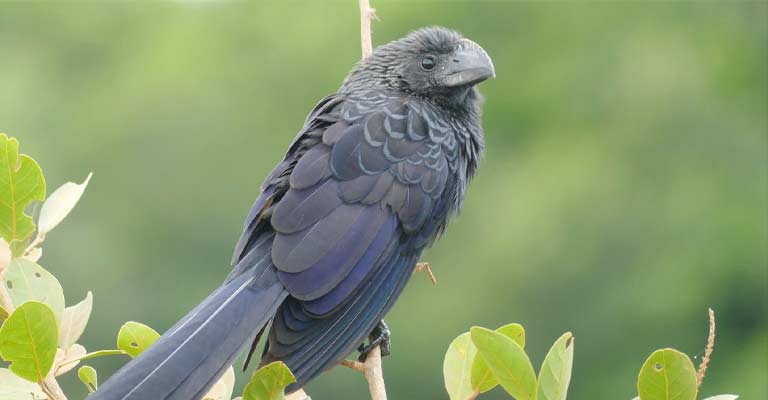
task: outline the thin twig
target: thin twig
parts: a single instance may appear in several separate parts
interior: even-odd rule
[[[431,269],[430,264],[427,262],[419,262],[418,264],[417,262],[415,269],[414,268],[414,273],[418,273],[424,270],[426,270],[427,274],[433,285],[437,285],[436,278],[436,277]]]
[[[53,374],[53,368],[51,372],[46,378],[40,386],[49,398],[49,400],[67,400],[66,396],[60,387],[58,383]]]
[[[715,339],[715,318],[713,310],[710,307],[708,311],[709,315],[709,332],[704,354],[697,373],[697,390],[701,385],[705,376],[708,364],[711,358],[711,355],[714,349]]]
[[[362,58],[365,58],[371,54],[373,48],[371,34],[371,21],[374,19],[378,20],[374,9],[370,6],[369,0],[359,0],[360,15],[361,37]]]
[[[346,359],[345,359],[341,361],[341,365],[359,372],[364,373],[365,368],[363,363],[357,361]]]

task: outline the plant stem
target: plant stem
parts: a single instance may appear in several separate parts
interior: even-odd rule
[[[697,390],[701,385],[706,373],[707,367],[714,349],[715,337],[715,319],[714,312],[711,308],[708,310],[709,316],[709,331],[707,343],[704,354],[697,373]]]
[[[386,400],[387,398],[381,363],[382,359],[380,349],[378,346],[373,349],[369,353],[364,364],[364,374],[368,384],[372,400]]]
[[[53,370],[46,378],[41,385],[41,387],[50,400],[67,400],[66,396],[63,392],[58,383],[53,375]]]
[[[369,0],[359,0],[361,35],[361,40],[362,58],[369,56],[372,52],[371,26],[371,22],[374,18],[378,19],[375,13],[375,9],[371,8]]]

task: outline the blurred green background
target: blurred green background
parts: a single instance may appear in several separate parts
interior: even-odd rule
[[[577,340],[571,399],[628,399],[634,396],[637,371],[653,349],[670,346],[701,358],[707,333],[706,308],[711,305],[718,315],[717,345],[702,393],[738,393],[745,399],[768,399],[768,318],[766,296],[768,165],[768,2],[753,2],[401,2],[373,1],[382,21],[374,24],[374,43],[385,43],[421,26],[439,24],[458,29],[483,46],[495,60],[498,78],[481,86],[487,98],[484,116],[488,150],[461,217],[425,256],[438,276],[436,288],[423,276],[416,276],[387,320],[393,329],[393,355],[384,362],[391,399],[447,399],[442,380],[443,354],[451,340],[474,324],[492,327],[515,321],[527,326],[530,357],[537,368],[550,344],[564,331],[573,331]],[[357,1],[338,2],[88,2],[0,3],[0,129],[20,139],[23,152],[34,156],[44,168],[50,191],[67,180],[81,181],[91,170],[95,175],[79,207],[48,239],[41,263],[59,277],[71,304],[93,290],[96,308],[82,342],[90,350],[113,347],[117,328],[126,320],[142,321],[162,332],[213,289],[228,273],[231,250],[263,177],[279,159],[315,101],[335,90],[360,54]],[[366,382],[356,373],[339,367],[308,385],[315,400],[367,398]],[[113,358],[93,361],[104,379],[126,360]],[[72,373],[63,382],[75,400],[86,395]],[[507,398],[499,388],[482,398]]]

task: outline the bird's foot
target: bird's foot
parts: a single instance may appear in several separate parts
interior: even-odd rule
[[[369,344],[362,343],[357,349],[360,353],[357,361],[364,362],[371,350],[378,346],[380,347],[382,357],[383,356],[388,356],[391,352],[391,332],[384,320],[381,320],[373,330],[369,336]]]

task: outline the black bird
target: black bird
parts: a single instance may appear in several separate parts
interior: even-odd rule
[[[233,256],[233,271],[218,289],[164,334],[153,346],[119,370],[89,398],[96,400],[181,400],[200,399],[250,343],[249,359],[269,321],[271,325],[261,364],[279,360],[286,363],[298,380],[288,391],[296,390],[349,355],[371,334],[369,346],[361,346],[362,357],[374,346],[388,340],[388,331],[382,320],[405,287],[424,248],[431,244],[444,230],[450,218],[460,210],[484,147],[480,115],[482,99],[474,85],[496,75],[491,59],[480,46],[451,30],[436,27],[422,29],[379,47],[352,70],[337,93],[327,96],[312,110],[286,154],[262,184],[262,192],[251,209]]]

